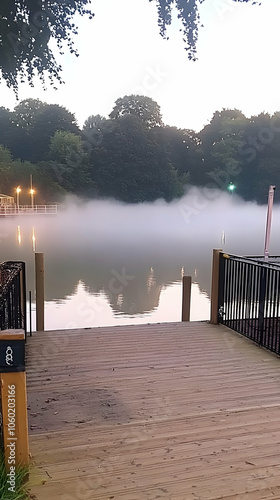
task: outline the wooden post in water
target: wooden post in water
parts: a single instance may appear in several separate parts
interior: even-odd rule
[[[191,276],[183,276],[182,283],[182,321],[190,321],[190,314],[191,294],[191,280],[192,282]]]
[[[218,324],[218,303],[219,281],[219,265],[220,253],[223,251],[220,249],[214,249],[213,251],[212,266],[212,274],[211,297],[211,304],[210,323],[214,324]]]
[[[35,253],[35,271],[36,293],[36,331],[44,331],[44,253]]]
[[[28,434],[27,411],[26,377],[25,368],[25,334],[24,330],[5,330],[0,332],[0,368],[1,400],[3,429],[4,447],[6,470],[8,477],[7,481],[12,487],[15,475],[15,469],[18,465],[27,466],[29,462],[29,447]]]

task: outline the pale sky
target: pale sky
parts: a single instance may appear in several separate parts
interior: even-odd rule
[[[64,69],[63,76],[66,83],[56,91],[49,89],[45,92],[38,81],[34,89],[22,84],[19,93],[19,100],[31,97],[62,105],[75,114],[80,126],[91,113],[108,116],[117,98],[134,93],[148,95],[160,104],[164,122],[169,125],[199,130],[209,122],[214,112],[223,108],[239,108],[248,116],[265,111],[272,113],[280,110],[279,97],[280,70],[279,65],[279,34],[280,0],[263,0],[262,7],[236,3],[231,0],[206,0],[201,7],[201,20],[205,27],[200,30],[197,62],[188,61],[176,19],[169,32],[169,41],[163,40],[159,34],[155,4],[145,0],[92,0],[92,9],[95,14],[94,20],[78,19],[79,35],[74,38],[81,57],[71,56],[65,48],[65,56],[58,58]],[[2,83],[0,87],[0,105],[13,109],[16,103],[13,92]]]

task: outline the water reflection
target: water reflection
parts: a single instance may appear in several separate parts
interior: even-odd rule
[[[27,264],[28,290],[34,291],[34,251],[45,252],[45,293],[47,308],[51,315],[61,314],[63,325],[87,326],[116,323],[132,318],[136,321],[151,318],[161,321],[180,320],[182,273],[193,277],[193,305],[196,309],[196,319],[205,319],[205,307],[209,305],[212,249],[221,247],[221,234],[227,234],[227,252],[241,254],[256,254],[262,252],[266,208],[225,199],[221,208],[221,199],[186,223],[177,205],[157,204],[128,207],[115,203],[95,202],[89,206],[71,206],[55,218],[29,217],[0,219],[0,239],[1,245],[0,260],[24,260]],[[272,236],[271,252],[278,253],[279,237]],[[52,323],[51,328],[63,327]],[[176,319],[172,314],[176,310]]]
[[[36,242],[35,229],[33,225],[32,232],[32,248],[33,252],[36,252]]]
[[[21,231],[20,226],[17,226],[17,237],[18,245],[21,245],[22,238],[21,237]]]
[[[158,309],[161,296],[165,290],[175,284],[181,285],[181,280],[183,272],[193,276],[199,288],[209,294],[210,282],[210,252],[206,264],[203,253],[199,257],[199,252],[187,251],[177,246],[163,245],[159,247],[150,241],[140,247],[114,245],[101,248],[100,240],[90,248],[81,244],[70,246],[69,242],[55,237],[49,239],[50,233],[54,229],[47,220],[46,233],[38,224],[34,226],[28,221],[24,221],[20,226],[16,226],[18,238],[18,247],[14,246],[9,234],[1,243],[1,260],[24,260],[27,264],[27,289],[34,291],[34,254],[36,242],[38,251],[44,249],[45,257],[45,297],[47,302],[53,301],[57,307],[65,306],[64,300],[69,302],[70,298],[79,295],[79,301],[83,303],[84,309],[98,309],[96,300],[93,306],[89,299],[84,296],[99,298],[102,302],[104,310],[104,301],[108,304],[116,316],[141,316]],[[176,320],[180,319],[180,298]],[[81,309],[76,309],[76,314],[80,314]]]

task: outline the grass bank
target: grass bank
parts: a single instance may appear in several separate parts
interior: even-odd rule
[[[25,484],[28,472],[28,468],[17,468],[15,472],[14,482],[9,483],[9,477],[5,468],[5,464],[4,453],[0,451],[0,500],[30,500],[25,487]]]

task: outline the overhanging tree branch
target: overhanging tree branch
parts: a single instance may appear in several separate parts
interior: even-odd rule
[[[79,32],[73,20],[75,14],[85,15],[92,19],[94,15],[88,7],[92,0],[0,0],[0,81],[4,80],[8,86],[18,93],[18,84],[27,80],[30,85],[34,86],[34,78],[37,74],[45,87],[45,75],[47,74],[51,85],[55,87],[56,83],[63,83],[61,75],[62,68],[55,59],[54,55],[49,45],[51,39],[57,43],[60,54],[63,54],[63,47],[65,43],[72,54],[79,56],[74,46],[73,36]],[[156,3],[158,11],[158,22],[161,35],[166,38],[167,27],[172,23],[172,9],[174,9],[182,23],[182,33],[186,51],[190,60],[197,60],[196,49],[199,29],[201,25],[200,20],[199,7],[206,0],[148,0]],[[232,2],[257,4],[261,3],[256,0],[232,0]]]
[[[45,76],[47,72],[51,85],[62,82],[61,74],[62,68],[57,62],[49,45],[51,38],[56,41],[60,54],[63,54],[63,43],[66,43],[71,53],[78,56],[72,37],[78,32],[73,20],[74,14],[87,15],[92,18],[93,14],[87,7],[91,0],[11,0],[0,3],[0,59],[1,79],[18,94],[18,83],[27,81],[32,87],[35,75],[39,75],[41,81],[45,86]]]

